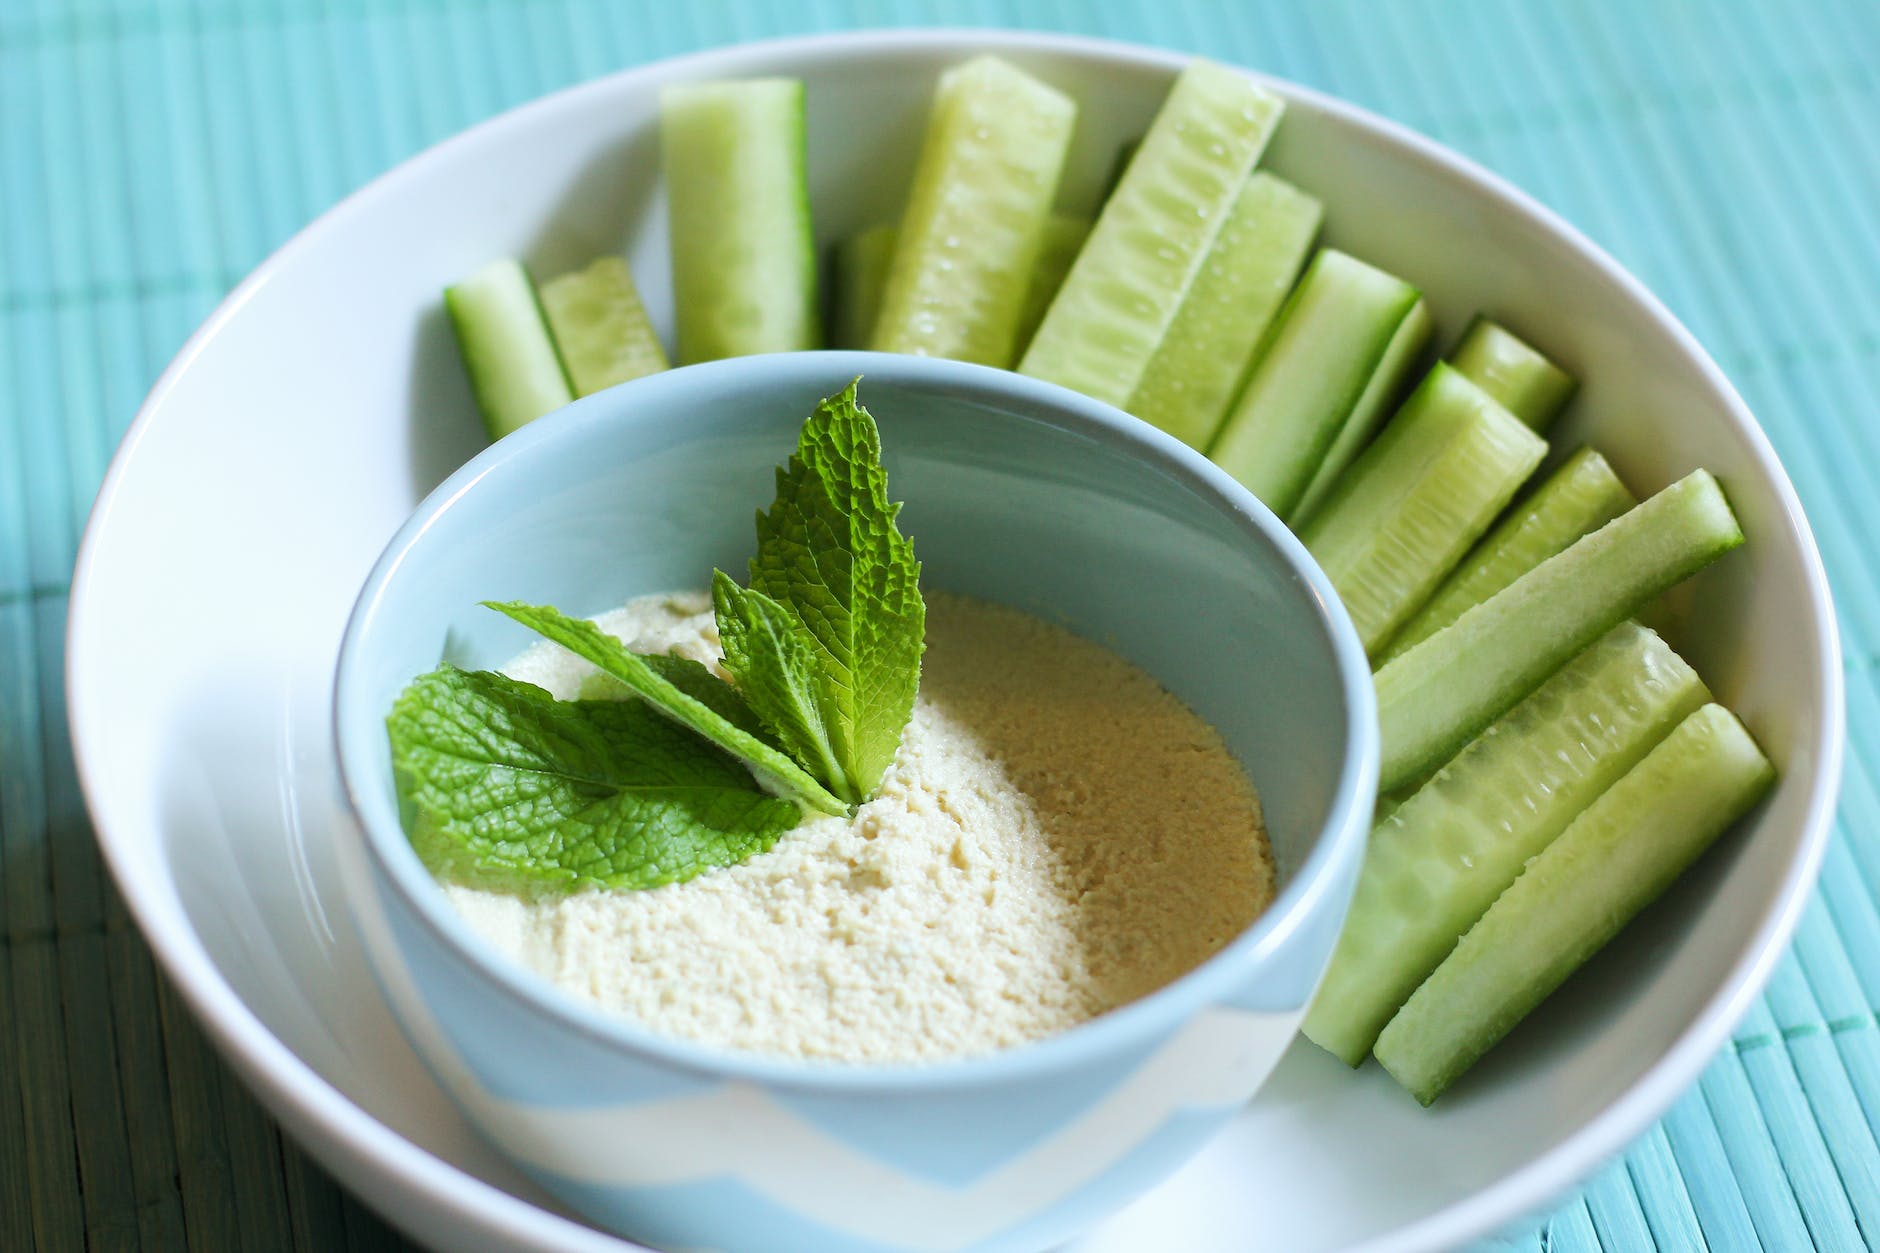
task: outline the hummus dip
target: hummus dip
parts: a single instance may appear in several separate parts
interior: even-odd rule
[[[947,594],[928,593],[927,645],[919,694],[897,757],[875,796],[851,818],[811,815],[767,853],[682,883],[645,891],[594,889],[523,896],[446,884],[449,901],[485,939],[562,989],[664,1034],[767,1055],[868,1062],[935,1060],[978,1054],[1048,1036],[1147,994],[1194,968],[1243,930],[1271,901],[1274,871],[1253,787],[1216,732],[1139,668],[1106,649],[1023,612]],[[720,653],[707,595],[646,596],[595,620],[638,652],[675,652],[714,665]],[[504,669],[565,699],[626,691],[556,644],[542,642]]]

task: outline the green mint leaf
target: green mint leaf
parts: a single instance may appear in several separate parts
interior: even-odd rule
[[[741,760],[766,789],[831,814],[845,813],[848,807],[785,753],[714,707],[738,695],[701,700],[668,676],[678,672],[686,684],[721,683],[701,666],[704,678],[669,659],[655,660],[635,654],[590,621],[571,617],[551,607],[511,603],[484,602],[490,607],[579,655],[628,686],[653,708]]]
[[[737,689],[718,677],[710,668],[689,658],[671,654],[635,654],[658,675],[738,728],[774,747],[779,747],[773,735]],[[639,695],[632,687],[604,671],[591,676],[580,688],[579,697],[597,699],[622,699]]]
[[[815,680],[822,662],[820,649],[793,613],[761,592],[744,589],[722,571],[714,570],[712,592],[725,669],[736,677],[745,698],[785,750],[840,797],[853,803],[861,799],[839,760],[823,719]]]
[[[777,474],[777,496],[770,510],[757,517],[758,551],[750,566],[750,589],[788,611],[818,655],[815,666],[801,666],[802,650],[784,648],[761,665],[791,665],[788,675],[759,676],[752,667],[725,666],[785,746],[793,746],[780,717],[757,692],[812,691],[830,754],[840,773],[823,777],[833,790],[855,804],[872,794],[898,748],[918,687],[924,632],[924,609],[912,545],[895,527],[900,505],[889,503],[877,425],[857,400],[853,381],[844,391],[823,401],[802,427],[797,452]],[[721,640],[729,623],[719,620]]]
[[[796,803],[761,792],[740,763],[658,712],[650,701],[557,701],[541,689],[492,672],[469,672],[446,666],[414,680],[402,693],[387,722],[403,799],[416,811],[412,844],[431,868],[444,877],[493,886],[533,884],[567,888],[586,885],[642,889],[687,880],[708,869],[735,864],[769,848],[802,817]]]

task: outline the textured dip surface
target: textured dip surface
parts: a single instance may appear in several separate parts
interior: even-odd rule
[[[1154,991],[1211,956],[1259,914],[1273,894],[1273,866],[1250,782],[1211,728],[1139,669],[1108,650],[1017,610],[930,592],[926,658],[918,700],[898,755],[875,797],[851,819],[816,815],[785,836],[771,852],[681,884],[643,892],[596,890],[525,898],[454,885],[445,889],[455,907],[484,937],[560,987],[663,1033],[770,1055],[865,1061],[916,1061],[974,1054],[1045,1037]],[[719,653],[707,597],[688,594],[642,598],[596,620],[640,652],[674,651],[713,664]],[[559,646],[542,643],[506,668],[564,698],[598,695],[606,679]]]

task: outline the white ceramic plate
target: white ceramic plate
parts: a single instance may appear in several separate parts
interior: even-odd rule
[[[153,391],[108,473],[75,575],[70,632],[70,709],[82,776],[106,857],[158,957],[223,1051],[274,1112],[336,1175],[414,1236],[448,1248],[578,1250],[630,1247],[567,1220],[472,1135],[394,1029],[353,941],[330,853],[341,809],[330,740],[329,688],[337,641],[355,591],[382,544],[422,495],[481,441],[436,299],[444,284],[505,253],[552,274],[610,248],[628,252],[653,310],[668,313],[663,210],[649,117],[661,81],[784,72],[810,80],[813,197],[826,241],[889,215],[910,166],[928,89],[939,68],[992,46],[1077,94],[1085,108],[1066,197],[1091,198],[1117,147],[1149,118],[1180,58],[1092,40],[975,32],[893,32],[785,41],[687,57],[580,86],[489,122],[399,167],[322,218],[258,270],[191,341]],[[1785,768],[1781,789],[1751,821],[1433,1111],[1419,1111],[1374,1066],[1355,1074],[1301,1046],[1234,1127],[1177,1177],[1076,1246],[1088,1253],[1143,1249],[1416,1249],[1448,1246],[1540,1207],[1645,1128],[1695,1076],[1761,985],[1795,922],[1820,858],[1840,763],[1840,670],[1825,580],[1794,496],[1755,424],[1713,366],[1654,301],[1575,233],[1513,190],[1414,135],[1319,95],[1284,86],[1294,105],[1266,163],[1327,199],[1329,240],[1426,285],[1446,342],[1478,306],[1503,315],[1587,382],[1569,425],[1594,436],[1638,489],[1653,489],[1701,463],[1730,488],[1753,542],[1695,588],[1685,649]]]

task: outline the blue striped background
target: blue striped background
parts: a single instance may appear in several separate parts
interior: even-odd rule
[[[1657,290],[1715,355],[1762,419],[1803,495],[1836,584],[1847,657],[1852,745],[1844,801],[1823,884],[1769,990],[1701,1081],[1658,1126],[1513,1250],[1868,1247],[1880,1231],[1880,844],[1875,841],[1880,761],[1880,600],[1866,543],[1880,521],[1880,7],[1868,0],[1518,4],[1510,0],[1345,0],[1319,4],[1193,0],[738,0],[693,4],[523,0],[502,4],[355,0],[0,0],[0,854],[0,1248],[397,1249],[400,1241],[288,1146],[213,1057],[160,982],[98,865],[73,779],[59,682],[66,588],[80,525],[115,442],[159,368],[226,288],[299,225],[394,161],[486,115],[564,84],[642,61],[728,41],[843,27],[940,23],[1075,30],[1212,53],[1350,97],[1465,151],[1563,212]]]

